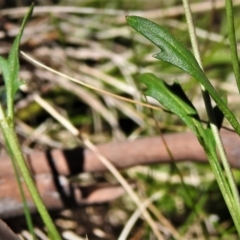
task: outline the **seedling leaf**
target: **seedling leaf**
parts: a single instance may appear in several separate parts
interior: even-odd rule
[[[154,55],[155,58],[159,59],[172,64],[178,67],[191,75],[197,79],[201,85],[203,85],[212,97],[222,112],[231,124],[237,133],[240,135],[240,126],[236,118],[216,91],[198,64],[192,53],[187,49],[183,45],[183,44],[172,36],[164,29],[158,25],[144,18],[136,16],[128,16],[127,19],[128,24],[134,29],[140,33],[152,42],[159,48],[161,49],[161,52]]]
[[[9,78],[10,80],[10,72],[9,65],[7,60],[0,56],[0,68],[4,81],[8,80]]]
[[[146,89],[145,94],[154,98],[162,104],[166,108],[181,118],[195,134],[198,137],[203,136],[203,128],[201,123],[197,112],[195,108],[187,97],[179,84],[175,83],[171,85],[166,84],[163,80],[157,77],[151,73],[145,73],[139,76],[139,80],[147,86],[147,91]]]
[[[20,86],[23,82],[19,80],[18,76],[19,74],[19,56],[18,58],[19,48],[20,42],[23,31],[28,20],[31,16],[33,9],[33,5],[32,5],[25,16],[23,21],[19,32],[16,38],[15,39],[10,51],[7,62],[8,62],[8,67],[6,67],[6,64],[1,64],[4,62],[2,61],[0,62],[2,70],[4,74],[4,79],[6,88],[7,100],[7,115],[12,118],[13,116],[13,104],[15,95]]]

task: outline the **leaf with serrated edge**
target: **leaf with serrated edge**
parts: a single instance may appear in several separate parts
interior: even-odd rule
[[[183,46],[183,44],[168,33],[168,32],[158,25],[144,18],[136,16],[128,16],[127,21],[130,26],[148,39],[161,49],[161,52],[154,55],[155,58],[168,62],[180,68],[194,77],[203,85],[212,97],[220,109],[231,124],[237,133],[240,135],[240,126],[235,116],[229,109],[226,104],[221,98],[199,66],[197,62],[191,52]]]

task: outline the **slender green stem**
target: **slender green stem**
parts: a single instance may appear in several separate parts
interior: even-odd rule
[[[37,239],[35,234],[32,220],[29,208],[27,204],[27,203],[24,191],[23,192],[22,183],[21,185],[19,170],[16,164],[15,160],[13,156],[13,153],[11,153],[11,157],[12,163],[14,170],[14,171],[16,178],[19,190],[20,190],[21,197],[23,202],[24,212],[28,228],[32,236],[32,238],[33,240]],[[8,151],[11,152],[9,146],[8,147]]]
[[[233,68],[237,84],[239,92],[240,92],[240,70],[238,58],[238,53],[236,40],[235,33],[234,19],[233,10],[232,0],[225,0],[225,4],[227,19],[228,31],[228,35],[231,53]]]
[[[20,169],[23,178],[31,194],[36,206],[49,233],[50,239],[56,240],[60,240],[61,238],[54,224],[51,219],[35,185],[24,158],[15,132],[14,119],[14,97],[21,84],[18,76],[19,72],[19,59],[18,59],[20,40],[26,23],[31,16],[33,9],[33,4],[32,4],[24,18],[18,35],[17,35],[11,48],[7,60],[1,57],[0,58],[0,67],[3,74],[6,90],[7,105],[7,109],[3,109],[0,103],[0,127],[3,133],[8,151],[11,157],[15,171],[16,176],[18,179],[18,169]],[[18,182],[23,199],[25,208],[27,206],[26,201],[24,198],[24,194],[19,183],[19,178]],[[26,214],[27,221],[29,221],[30,213]],[[33,227],[29,225],[32,230],[33,233]]]
[[[11,119],[7,118],[5,118],[0,121],[1,128],[5,139],[9,148],[10,153],[12,153],[14,158],[13,160],[15,159],[24,179],[39,212],[48,230],[51,239],[56,240],[61,240],[61,238],[45,207],[45,206],[36,188],[33,180],[31,176],[24,158],[19,145],[16,134],[14,130],[13,124]],[[1,109],[0,107],[0,111],[1,113]]]
[[[218,159],[216,153],[206,151],[208,159],[217,181],[218,185],[220,189],[225,202],[228,208],[233,220],[239,235],[239,231],[238,216],[237,218],[238,213],[235,208],[234,199],[232,198],[232,194],[228,184],[224,175],[223,175],[221,167],[218,161]]]
[[[25,216],[29,231],[30,231],[34,240],[36,239],[36,236],[33,229],[32,219],[30,213],[29,209],[27,205],[25,195],[21,185],[19,173],[16,163],[14,159],[14,156],[7,141],[6,142],[7,148],[11,156],[12,163],[18,186],[20,191],[21,197],[23,201],[24,206],[24,210]],[[5,115],[1,105],[0,103],[0,119],[5,119]]]
[[[226,154],[216,123],[216,121],[211,103],[209,94],[208,94],[203,86],[201,86],[202,90],[203,97],[206,108],[210,123],[210,125],[218,150],[221,159],[226,173],[229,185],[223,183],[224,174],[219,164],[212,161],[218,161],[217,158],[208,158],[214,171],[215,176],[218,182],[220,189],[235,223],[237,229],[240,236],[240,207],[239,194],[236,185]],[[183,0],[183,3],[188,24],[190,36],[195,57],[199,64],[202,69],[201,58],[199,52],[196,35],[191,12],[188,0]],[[234,30],[234,25],[232,25],[232,26]],[[220,167],[215,167],[218,166]]]
[[[235,180],[232,173],[226,153],[225,149],[223,145],[222,140],[220,136],[219,131],[216,125],[216,122],[214,114],[211,108],[207,106],[211,106],[210,105],[206,105],[207,112],[208,116],[209,116],[210,126],[215,140],[219,155],[223,165],[229,185],[225,185],[227,186],[225,187],[230,189],[230,196],[231,196],[233,200],[234,208],[233,212],[230,214],[234,214],[237,218],[238,225],[236,226],[239,226],[240,222],[240,206],[239,195],[238,190],[236,186]],[[202,93],[205,101],[205,105],[206,103],[211,103],[209,94],[206,91]],[[221,168],[221,172],[216,172],[215,176],[219,174],[223,176],[225,175]],[[222,195],[226,195],[226,191],[222,192]],[[218,161],[217,157],[214,161]],[[240,232],[240,227],[239,229],[239,234]]]

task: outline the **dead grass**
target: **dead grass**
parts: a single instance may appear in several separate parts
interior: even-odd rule
[[[201,115],[205,116],[199,89],[193,79],[176,69],[156,61],[150,56],[157,51],[148,41],[136,34],[126,25],[125,18],[127,14],[141,15],[163,24],[178,37],[189,45],[181,1],[153,1],[150,6],[147,1],[115,1],[115,3],[106,1],[81,1],[81,5],[75,5],[75,1],[48,6],[43,4],[35,7],[33,16],[24,32],[21,49],[26,53],[49,67],[92,86],[137,101],[145,101],[141,94],[143,90],[136,78],[141,72],[156,71],[159,76],[170,81],[179,80],[188,91]],[[145,107],[120,100],[77,84],[37,66],[21,56],[21,70],[20,75],[27,83],[20,93],[16,102],[17,119],[16,126],[24,151],[43,150],[50,148],[71,148],[79,145],[79,141],[64,125],[59,123],[53,115],[48,113],[38,98],[43,100],[68,121],[89,140],[96,144],[115,140],[134,139],[141,136],[158,134],[152,112]],[[179,177],[170,166],[158,167],[154,169],[148,167],[136,168],[123,172],[126,179],[134,179],[138,186],[137,192],[141,199],[147,199],[160,189],[161,197],[151,206],[155,222],[165,239],[217,239],[225,234],[230,239],[237,239],[234,230],[231,234],[232,223],[226,215],[224,206],[220,214],[209,209],[208,201],[216,199],[220,201],[210,170],[190,163],[179,166],[190,189],[192,199],[197,200],[197,216],[189,205],[180,184]],[[129,196],[123,196],[120,200],[100,206],[90,206],[72,210],[67,209],[53,214],[56,223],[65,239],[86,239],[85,235],[90,239],[117,239],[123,227],[136,208]],[[0,10],[1,27],[0,34],[0,55],[7,54],[12,42],[18,31],[20,22],[27,9],[20,6],[16,8]],[[215,61],[209,62],[206,68],[216,86],[229,94],[233,106],[239,99],[232,82],[232,74],[227,59],[224,63],[227,69],[224,73],[225,79],[220,78],[223,73],[214,71],[219,65]],[[212,56],[211,49],[217,45],[227,51],[227,47],[223,33],[213,33],[207,24],[199,20],[196,24],[201,48],[207,47],[203,54]],[[153,111],[162,132],[182,131],[186,129],[176,117],[160,111]],[[209,1],[195,1],[192,6],[197,20],[205,14],[207,19],[212,13],[219,14],[224,1],[215,1],[215,5]],[[155,239],[139,214],[128,239]],[[25,239],[31,239],[22,217],[8,220],[13,229]],[[47,239],[37,215],[34,219],[39,239]],[[93,177],[100,181],[112,181],[112,177],[107,174],[100,174]],[[213,16],[212,26],[225,27],[223,22],[215,23]],[[153,100],[148,98],[149,103],[159,105]],[[238,6],[240,1],[235,1]],[[194,178],[195,184],[191,184]]]

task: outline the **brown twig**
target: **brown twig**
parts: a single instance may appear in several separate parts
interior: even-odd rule
[[[112,200],[124,193],[123,189],[119,186],[115,186],[109,185],[105,186],[99,185],[93,185],[83,188],[72,185],[67,181],[66,177],[85,172],[97,172],[106,171],[105,167],[91,151],[79,148],[68,150],[62,150],[54,149],[48,152],[35,152],[27,157],[28,164],[31,171],[35,178],[36,184],[48,209],[57,209],[69,206],[76,206],[88,203],[97,203]],[[139,165],[145,165],[170,162],[171,160],[162,142],[161,137],[148,137],[133,141],[113,142],[100,145],[97,146],[98,150],[114,164],[118,169]],[[7,156],[1,158],[0,165],[1,172],[0,175],[0,185],[1,189],[0,196],[0,217],[7,217],[22,214],[22,205],[20,196],[18,191],[12,191],[17,188],[10,160]],[[164,136],[166,142],[176,162],[189,161],[207,163],[206,155],[196,139],[191,133],[177,133],[173,134],[168,134]],[[240,163],[238,160],[240,157],[240,152],[239,148],[240,142],[238,135],[230,131],[222,130],[221,134],[232,167],[240,168]],[[34,211],[35,209],[30,196],[25,186],[24,186],[27,196],[29,207]]]
[[[20,240],[20,238],[12,232],[12,230],[7,226],[5,222],[0,219],[0,240]]]

